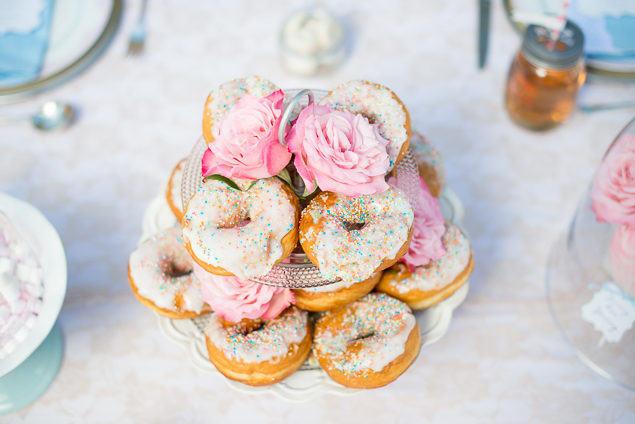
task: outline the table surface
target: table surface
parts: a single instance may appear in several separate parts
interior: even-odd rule
[[[497,1],[492,8],[490,52],[486,70],[477,71],[477,1],[391,3],[374,0],[324,3],[338,9],[353,31],[351,55],[334,73],[314,79],[288,75],[279,62],[278,31],[291,6],[284,1],[186,2],[167,0],[149,4],[147,18],[149,33],[146,54],[137,58],[125,57],[127,39],[141,2],[128,1],[120,30],[104,55],[86,72],[62,86],[25,102],[1,107],[0,112],[30,111],[47,98],[65,99],[80,107],[79,121],[64,132],[41,134],[25,124],[0,127],[0,190],[37,206],[56,227],[66,248],[69,274],[67,296],[59,318],[66,351],[59,375],[46,393],[31,406],[2,418],[1,422],[201,422],[261,420],[269,421],[336,422],[358,418],[368,422],[545,422],[564,423],[635,422],[635,394],[600,377],[580,362],[555,327],[545,301],[545,264],[552,243],[563,233],[606,147],[633,115],[633,109],[573,115],[567,123],[549,132],[533,133],[512,125],[503,107],[503,88],[509,63],[520,42]],[[424,349],[412,367],[392,385],[343,397],[328,395],[303,403],[289,403],[270,395],[245,395],[228,389],[222,378],[196,370],[185,358],[183,348],[167,340],[157,326],[155,315],[136,301],[127,283],[127,259],[141,235],[141,220],[147,204],[160,192],[177,160],[186,155],[199,135],[203,103],[210,88],[230,79],[251,74],[263,75],[283,87],[329,88],[349,79],[369,79],[393,88],[409,109],[414,127],[428,136],[443,154],[448,183],[466,204],[465,226],[471,235],[476,266],[467,300],[456,312],[448,333],[441,341]],[[635,85],[590,80],[581,93],[581,102],[635,99]]]

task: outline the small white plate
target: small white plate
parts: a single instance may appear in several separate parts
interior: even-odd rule
[[[44,288],[42,308],[34,325],[23,342],[18,345],[15,350],[0,362],[0,377],[10,372],[24,361],[42,342],[50,332],[58,316],[64,300],[67,281],[67,267],[64,249],[58,234],[52,225],[39,210],[27,203],[0,192],[0,209],[7,216],[18,231],[26,240],[32,248],[42,267]]]
[[[167,318],[157,314],[159,328],[170,340],[184,347],[189,358],[196,368],[223,378],[231,388],[244,393],[272,393],[285,400],[298,402],[306,401],[325,394],[349,395],[360,390],[345,387],[331,380],[323,370],[309,358],[301,368],[283,381],[269,386],[253,387],[228,379],[221,375],[209,360],[203,332],[207,317],[180,320]],[[441,339],[448,330],[454,309],[464,301],[470,286],[466,283],[450,297],[432,307],[414,313],[420,326],[423,346],[429,345]],[[176,224],[176,219],[167,204],[165,196],[162,194],[151,201],[144,214],[141,241],[160,231]],[[444,217],[460,227],[464,214],[464,208],[458,196],[451,190],[446,188],[440,196],[441,209]]]

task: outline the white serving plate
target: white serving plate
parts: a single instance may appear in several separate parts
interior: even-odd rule
[[[360,391],[345,387],[331,380],[311,358],[296,372],[281,382],[269,386],[253,387],[226,378],[220,374],[209,360],[203,332],[207,317],[180,320],[168,318],[157,314],[159,328],[170,340],[184,347],[190,360],[196,368],[224,379],[231,388],[244,393],[272,393],[286,401],[305,401],[326,394],[348,395]],[[443,337],[448,330],[454,310],[465,300],[469,289],[467,282],[450,297],[436,305],[421,311],[414,311],[421,330],[422,346],[430,345]],[[143,240],[163,229],[176,225],[176,220],[162,193],[151,201],[145,212],[143,220]],[[464,214],[464,208],[458,196],[451,190],[446,188],[440,196],[440,202],[443,216],[460,227]]]
[[[9,103],[53,87],[66,81],[79,74],[97,59],[105,49],[115,34],[123,11],[123,0],[54,0],[53,11],[48,46],[39,75],[33,80],[15,85],[0,87],[0,103]]]
[[[33,327],[29,332],[25,340],[18,345],[15,350],[0,362],[0,377],[10,372],[24,361],[42,342],[50,332],[58,316],[64,300],[67,282],[67,267],[64,249],[58,234],[52,225],[41,212],[31,205],[27,203],[0,192],[0,209],[10,220],[17,230],[26,240],[32,248],[42,267],[44,288],[42,308]]]

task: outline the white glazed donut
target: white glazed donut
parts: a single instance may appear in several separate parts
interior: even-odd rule
[[[338,110],[347,110],[352,113],[364,115],[372,123],[378,124],[379,132],[389,143],[387,149],[390,160],[390,170],[406,153],[409,145],[411,133],[411,123],[408,111],[399,98],[389,89],[379,84],[361,80],[354,80],[340,85],[321,100],[318,104],[327,105]]]
[[[181,194],[181,186],[183,175],[187,161],[187,157],[179,161],[171,173],[165,193],[168,205],[174,214],[178,221],[181,221],[183,214],[183,204]]]
[[[271,320],[245,320],[238,323],[230,323],[223,320],[215,313],[212,314],[205,330],[205,336],[209,359],[222,374],[231,379],[255,386],[272,384],[285,378],[300,367],[311,351],[312,339],[311,325],[307,312],[292,306],[283,311],[278,317]]]
[[[255,181],[252,186],[243,191],[231,187],[225,183],[214,179],[206,179],[188,203],[182,222],[183,235],[186,247],[196,262],[208,272],[220,275],[233,275],[245,279],[266,274],[275,265],[287,257],[297,244],[297,227],[299,216],[299,206],[298,199],[288,186],[275,177]]]
[[[367,279],[375,273],[392,265],[407,252],[413,228],[413,211],[406,195],[396,187],[391,186],[387,191],[372,195],[365,195],[354,198],[331,192],[323,192],[316,196],[302,212],[300,227],[300,242],[306,255],[319,269],[326,278],[335,280],[339,278],[348,282],[359,282]]]
[[[382,272],[374,273],[370,278],[360,282],[351,282],[341,281],[321,286],[293,290],[296,306],[307,311],[324,311],[336,308],[347,304],[360,298],[373,290],[380,280]]]
[[[129,282],[134,293],[140,302],[161,314],[173,318],[192,318],[207,313],[211,309],[202,301],[200,284],[192,271],[192,261],[183,244],[180,228],[175,226],[156,234],[143,242],[130,254],[128,271]]]
[[[402,302],[382,293],[371,293],[357,301],[338,309],[325,312],[316,322],[315,327],[313,350],[321,366],[332,379],[345,386],[359,388],[371,388],[383,386],[395,380],[409,367],[416,358],[421,346],[420,331],[416,320],[410,308]]]
[[[211,91],[208,96],[205,104],[203,118],[202,122],[203,126],[203,135],[205,140],[208,144],[213,142],[218,134],[218,125],[239,99],[248,94],[260,97],[265,97],[280,89],[269,81],[257,76],[250,76],[245,78],[238,78],[222,84]]]
[[[418,266],[411,272],[405,264],[401,263],[396,264],[384,272],[377,289],[403,301],[414,309],[423,309],[434,305],[450,296],[466,282],[474,267],[470,244],[467,238],[460,229],[450,222],[446,222],[446,229],[442,238],[442,242],[446,252],[442,257],[423,266]]]

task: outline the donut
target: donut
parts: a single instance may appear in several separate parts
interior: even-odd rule
[[[311,351],[312,339],[312,328],[307,312],[291,306],[273,320],[244,320],[236,324],[224,321],[213,312],[204,331],[209,359],[219,372],[231,379],[253,386],[273,384],[287,377],[301,366]]]
[[[250,77],[235,79],[222,84],[211,91],[208,96],[205,103],[202,123],[203,131],[203,137],[208,144],[213,142],[218,133],[218,125],[223,118],[237,101],[246,94],[262,97],[265,97],[280,89],[269,81],[258,76],[248,76]]]
[[[180,228],[175,226],[154,235],[142,242],[130,256],[129,260],[128,271],[129,282],[133,292],[139,301],[146,306],[151,308],[161,315],[176,319],[194,318],[210,311],[209,307],[202,301],[200,284],[192,271],[192,261],[183,244]]]
[[[390,170],[407,152],[412,131],[409,113],[402,101],[389,89],[379,84],[361,80],[355,80],[340,85],[320,100],[319,104],[326,105],[338,110],[347,110],[352,113],[364,115],[372,123],[378,124],[379,132],[389,143],[387,149],[390,160]]]
[[[397,379],[415,361],[421,346],[421,339],[419,327],[411,310],[406,304],[383,293],[372,293],[346,306],[326,312],[316,321],[313,350],[317,357],[320,365],[333,380],[347,387],[360,388],[374,388],[383,386]]]
[[[377,290],[388,294],[407,303],[412,309],[423,309],[434,305],[450,296],[466,282],[474,267],[469,241],[457,226],[446,220],[446,230],[442,238],[443,243],[446,253],[440,258],[431,262],[424,266],[417,267],[411,272],[405,264],[399,263],[385,271],[379,284]]]
[[[171,173],[168,183],[165,194],[168,205],[179,222],[181,221],[183,214],[183,204],[181,194],[181,184],[185,167],[187,163],[187,157],[179,161]]]
[[[366,280],[360,282],[352,283],[342,281],[333,283],[327,285],[310,288],[292,290],[294,294],[296,306],[304,310],[311,311],[324,311],[340,307],[358,299],[372,291],[379,281],[381,277],[381,271],[374,274]]]
[[[413,228],[413,211],[407,197],[401,190],[389,185],[389,189],[381,193],[356,197],[347,197],[341,194],[330,192],[320,192],[302,212],[300,224],[300,244],[309,259],[327,279],[355,282],[363,281],[369,278],[375,273],[389,267],[407,252]]]
[[[233,275],[245,279],[263,275],[270,271],[273,266],[286,258],[296,246],[298,237],[299,204],[296,196],[290,188],[277,178],[268,178],[255,181],[243,190],[234,188],[222,181],[207,178],[187,204],[182,223],[184,242],[193,259],[208,272],[219,275]]]
[[[347,304],[358,299],[372,291],[378,283],[381,277],[381,271],[374,274],[369,278],[360,282],[348,282],[340,281],[322,286],[299,289],[293,289],[296,306],[304,310],[315,312],[330,310]]]
[[[414,155],[416,160],[420,176],[423,177],[430,192],[433,196],[438,198],[445,184],[445,174],[440,153],[423,135],[418,132],[414,131],[411,138],[410,148]]]

